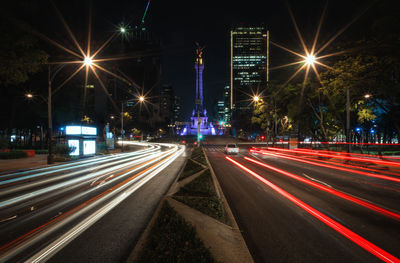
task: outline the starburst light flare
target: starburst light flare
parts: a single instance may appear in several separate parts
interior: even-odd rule
[[[51,39],[40,32],[34,31],[35,34],[57,47],[76,57],[77,58],[74,60],[49,63],[50,64],[61,64],[70,65],[77,64],[77,69],[57,87],[52,92],[53,96],[62,87],[83,69],[85,69],[85,74],[83,102],[83,110],[85,106],[86,96],[86,89],[88,81],[89,72],[92,72],[94,77],[96,78],[106,94],[111,103],[118,113],[119,109],[113,99],[110,95],[100,77],[96,71],[98,69],[119,79],[125,82],[139,90],[141,87],[132,81],[118,75],[100,66],[99,63],[104,61],[98,54],[118,35],[115,31],[97,50],[91,51],[91,36],[92,18],[91,7],[89,8],[88,23],[88,27],[87,48],[86,53],[83,49],[56,5],[52,2],[54,8],[65,29],[75,45],[78,51],[79,52],[74,51]],[[106,60],[108,61],[133,58],[131,57],[123,57],[107,58]],[[127,32],[126,28],[123,29]]]
[[[309,76],[310,69],[312,70],[322,86],[320,75],[318,71],[317,65],[329,69],[334,69],[320,61],[321,59],[339,55],[352,51],[348,50],[340,51],[328,54],[318,55],[324,50],[347,29],[363,14],[370,8],[371,4],[367,6],[348,23],[336,33],[326,42],[317,50],[318,40],[321,30],[322,25],[327,9],[328,0],[327,2],[326,0],[313,41],[311,48],[307,47],[298,26],[293,13],[287,1],[286,0],[286,4],[291,19],[303,50],[303,54],[293,51],[288,48],[274,42],[270,41],[271,44],[292,54],[300,58],[301,60],[290,63],[270,68],[270,70],[278,69],[296,65],[298,64],[302,64],[289,78],[280,88],[277,92],[278,92],[300,73],[301,71],[305,70],[305,75],[302,88],[300,101],[302,99],[305,85]]]

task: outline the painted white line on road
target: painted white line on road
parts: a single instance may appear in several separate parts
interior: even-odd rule
[[[304,176],[313,181],[317,182],[333,189],[335,188],[330,185],[322,181],[316,179],[312,177],[307,175],[308,174],[302,173]]]
[[[1,219],[0,222],[1,223],[11,220],[17,218],[17,215],[16,215],[3,219]]]

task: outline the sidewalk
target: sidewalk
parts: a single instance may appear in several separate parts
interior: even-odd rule
[[[47,156],[46,154],[36,155],[32,157],[21,158],[19,159],[14,159],[0,160],[0,173],[3,173],[15,171],[27,169],[36,168],[43,166],[47,166]]]

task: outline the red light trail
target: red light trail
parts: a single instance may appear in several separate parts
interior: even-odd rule
[[[293,157],[290,157],[286,155],[278,155],[273,153],[269,153],[265,151],[256,151],[254,150],[250,152],[256,152],[260,153],[264,155],[268,155],[272,156],[279,157],[309,164],[328,168],[339,170],[352,173],[359,174],[380,179],[392,181],[399,183],[400,183],[400,178],[396,178],[388,176],[375,174],[351,169],[347,168],[340,167],[326,164],[318,163],[301,159]]]
[[[305,148],[297,148],[299,149],[294,149],[296,150],[301,149],[299,150],[306,151],[316,152],[331,153],[337,154],[340,153],[345,154],[349,156],[354,156],[367,157],[371,157],[383,159],[399,159],[400,161],[400,157],[386,156],[380,156],[368,154],[354,153],[345,153],[336,151],[320,150],[316,150]],[[350,142],[349,144],[351,144]]]
[[[357,161],[366,162],[370,162],[378,164],[400,167],[400,162],[387,161],[379,160],[368,158],[354,157],[348,156],[344,156],[340,154],[328,154],[317,152],[319,153],[314,152],[299,150],[294,150],[284,149],[272,147],[268,147],[268,150],[282,151],[286,152],[295,153],[301,153],[311,155],[316,155],[322,157],[329,157],[341,159]]]
[[[253,159],[251,158],[245,157],[243,158],[247,160],[267,168],[294,179],[302,182],[319,189],[334,195],[352,202],[387,216],[400,221],[400,214],[393,212],[378,206],[362,200],[358,198],[336,190],[304,178],[299,176],[280,169],[275,167]]]
[[[347,167],[355,169],[359,169],[367,171],[377,172],[385,174],[390,175],[400,176],[400,173],[397,173],[384,170],[377,168],[375,168],[375,169],[362,166],[361,166],[358,164],[346,164],[341,161],[334,161],[318,160],[314,159],[311,157],[298,157],[300,158],[309,160],[313,160],[321,163],[325,163],[329,164],[338,165],[343,167]]]
[[[295,204],[322,222],[358,245],[375,256],[382,260],[386,262],[400,262],[400,259],[397,258],[379,247],[370,242],[354,232],[332,219],[324,214],[313,208],[299,199],[272,183],[253,171],[229,157],[227,155],[225,158],[230,162],[247,172],[266,185]]]
[[[377,172],[385,174],[390,175],[400,176],[400,173],[392,172],[380,169],[378,167],[372,168],[365,167],[358,164],[344,164],[342,160],[332,161],[321,160],[313,159],[313,157],[309,156],[296,156],[302,160],[306,160],[315,161],[319,163],[325,163],[329,164],[338,165],[342,167],[347,167],[355,169],[365,170],[366,171]],[[254,152],[262,154],[262,149],[258,150],[259,149],[251,149],[250,152]],[[293,155],[289,155],[281,153],[276,153],[277,156],[284,156],[293,157]]]

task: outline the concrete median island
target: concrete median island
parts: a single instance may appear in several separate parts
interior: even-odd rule
[[[253,261],[238,227],[207,158],[202,148],[195,148],[193,152],[165,197],[160,203],[148,225],[130,256],[127,262],[158,262],[162,261],[175,262],[253,262]]]

